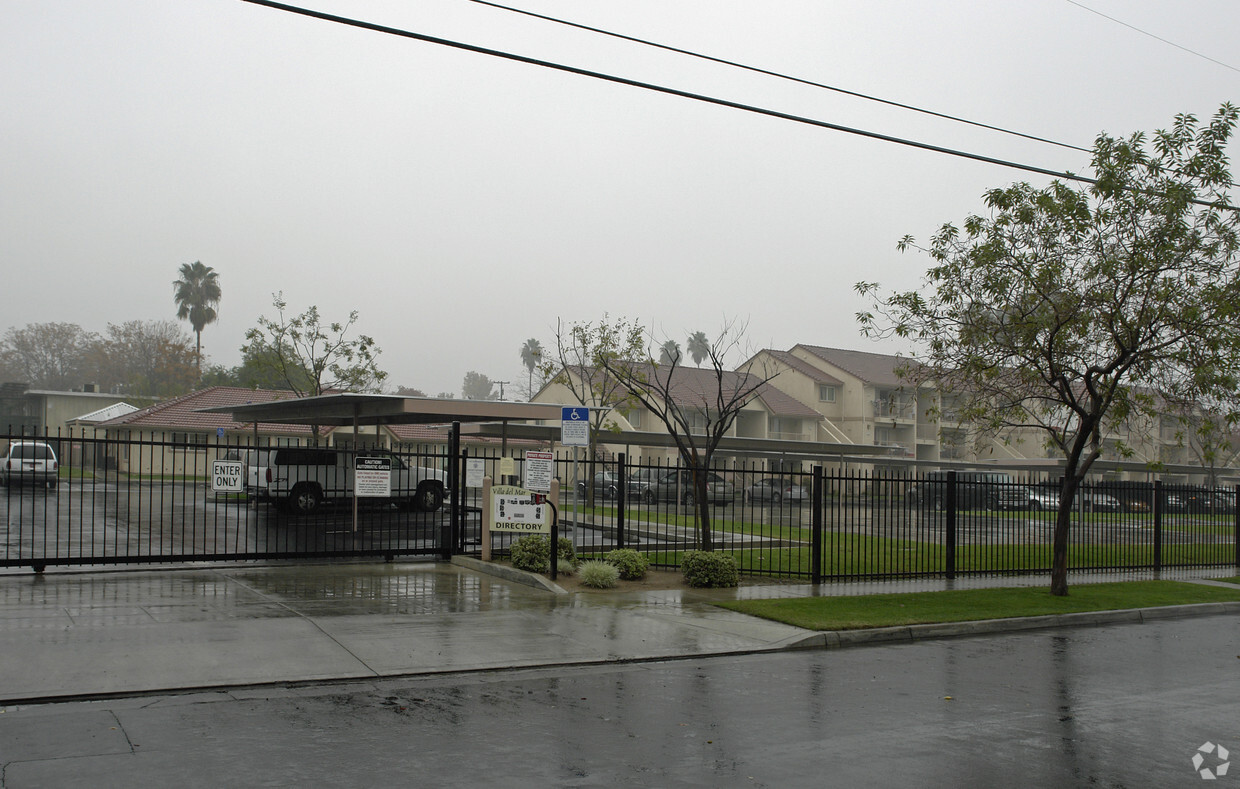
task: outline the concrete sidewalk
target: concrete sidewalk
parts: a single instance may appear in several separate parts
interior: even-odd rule
[[[413,562],[278,565],[0,575],[0,704],[144,693],[509,668],[666,659],[950,635],[1073,624],[1071,617],[820,634],[727,611],[711,605],[720,600],[824,594],[849,594],[1046,583],[1046,578],[977,579],[952,583],[940,580],[857,584],[752,586],[721,590],[560,594],[456,564]],[[1082,622],[1133,621],[1170,615],[1240,612],[1239,604],[1080,615]]]

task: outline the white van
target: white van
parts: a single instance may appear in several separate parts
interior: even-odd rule
[[[324,448],[296,447],[279,447],[254,452],[254,472],[246,472],[251,492],[256,498],[280,505],[300,514],[312,512],[325,501],[351,498],[354,488],[353,453]],[[382,457],[390,460],[390,479],[391,501],[397,505],[427,512],[439,510],[446,496],[446,475],[442,470],[410,465],[397,455],[383,450],[363,450],[362,457]]]

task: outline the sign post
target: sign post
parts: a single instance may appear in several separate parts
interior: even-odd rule
[[[573,511],[574,511],[572,540],[575,549],[577,532],[576,525],[580,517],[578,511],[579,504],[578,491],[580,484],[580,472],[577,447],[589,447],[590,431],[589,408],[584,406],[570,407],[566,406],[562,409],[561,430],[561,445],[573,447]]]

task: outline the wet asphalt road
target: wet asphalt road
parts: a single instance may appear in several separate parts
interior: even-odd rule
[[[1240,769],[1204,785],[1191,760],[1205,742],[1221,744],[1240,758],[1240,623],[1232,615],[854,648],[573,669],[491,672],[469,675],[4,708],[0,720],[4,789],[35,787],[234,786],[897,787],[1028,786],[1177,787],[1240,783]],[[1202,767],[1217,770],[1220,761],[1210,753]]]

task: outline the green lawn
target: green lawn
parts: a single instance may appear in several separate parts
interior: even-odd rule
[[[853,597],[820,597],[738,601],[718,604],[725,608],[812,630],[840,630],[1016,617],[1240,600],[1240,590],[1173,581],[1139,581],[1131,582],[1070,586],[1068,597],[1051,596],[1047,587],[960,590],[937,592],[884,594]]]

